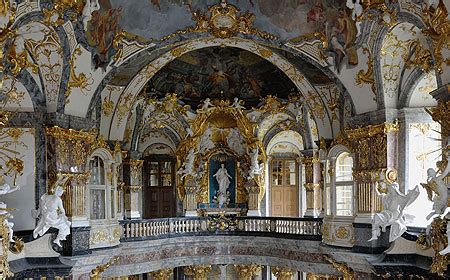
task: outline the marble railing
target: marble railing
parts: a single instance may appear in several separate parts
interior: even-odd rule
[[[287,238],[294,238],[308,240],[322,240],[321,231],[322,219],[314,218],[295,218],[273,217],[237,217],[215,216],[207,217],[186,217],[134,220],[127,220],[121,221],[123,231],[122,232],[121,242],[154,239],[159,239],[183,236],[202,235],[247,235],[265,236]]]

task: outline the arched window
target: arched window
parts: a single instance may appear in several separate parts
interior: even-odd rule
[[[353,180],[352,173],[353,163],[353,159],[348,152],[343,152],[338,155],[336,160],[335,179],[335,196],[336,216],[353,216]]]
[[[89,163],[91,172],[90,185],[90,219],[95,220],[106,219],[106,195],[105,174],[104,161],[99,157],[95,155]]]

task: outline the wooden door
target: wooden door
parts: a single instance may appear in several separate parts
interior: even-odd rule
[[[144,180],[145,178],[144,193],[144,218],[151,218],[174,217],[176,212],[174,169],[175,162],[172,158],[150,157],[145,160]]]
[[[271,163],[271,178],[270,183],[271,187],[270,191],[271,205],[271,216],[298,217],[298,165],[294,159],[274,159]]]

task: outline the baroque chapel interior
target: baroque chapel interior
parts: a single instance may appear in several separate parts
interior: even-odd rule
[[[450,279],[449,148],[450,120],[450,0],[18,0],[0,0],[0,279],[50,279],[257,280]]]

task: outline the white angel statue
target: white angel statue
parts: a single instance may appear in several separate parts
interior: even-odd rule
[[[85,32],[86,30],[87,32],[87,25],[89,21],[90,21],[92,17],[92,13],[100,9],[100,5],[98,2],[98,0],[87,0],[85,5],[82,11],[82,20]]]
[[[55,194],[44,194],[40,199],[39,209],[32,213],[34,218],[39,218],[38,224],[33,232],[33,237],[36,238],[43,235],[52,227],[57,228],[58,230],[58,234],[56,238],[53,242],[61,247],[60,241],[65,240],[70,233],[70,229],[71,223],[66,216],[65,211],[62,200],[60,198],[64,191],[57,181],[57,186],[55,190]],[[61,184],[63,184],[68,178],[63,178]]]
[[[393,182],[389,184],[381,181],[380,185],[384,185],[385,192],[381,193],[378,188],[378,183],[376,186],[376,191],[381,198],[384,210],[374,215],[372,223],[372,238],[368,241],[377,240],[381,233],[380,227],[385,232],[387,226],[391,226],[390,231],[389,242],[392,242],[402,235],[407,230],[406,222],[413,219],[415,217],[404,212],[405,208],[408,206],[419,196],[420,192],[418,186],[417,186],[406,195],[402,194],[399,190],[399,186],[397,182]]]
[[[436,215],[443,215],[447,208],[448,192],[448,187],[444,180],[444,179],[450,171],[450,164],[447,165],[446,169],[438,176],[436,171],[432,167],[427,170],[428,179],[427,177],[427,183],[420,183],[427,191],[428,197],[433,203],[433,210],[427,217],[429,220],[432,216]],[[433,192],[435,193],[433,197]]]
[[[356,36],[358,37],[361,33],[361,22],[360,18],[363,13],[363,8],[361,4],[360,5],[360,0],[356,0],[354,4],[353,1],[354,0],[347,0],[346,3],[346,7],[347,7],[352,10],[352,18],[356,25],[357,31],[357,32]]]
[[[214,106],[211,101],[210,98],[206,98],[203,102],[203,103],[200,109],[202,111],[207,111],[211,108],[214,107]]]
[[[182,179],[188,175],[191,175],[195,177],[194,171],[194,167],[195,155],[194,149],[191,149],[186,157],[186,161],[183,163],[182,167],[178,170],[177,174],[181,175],[181,179]]]

